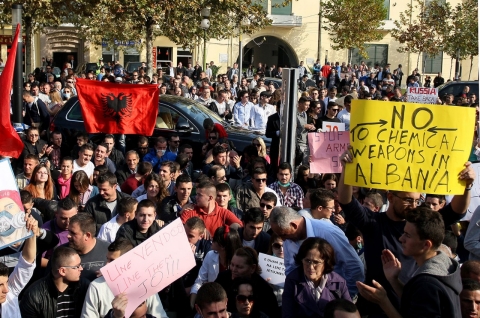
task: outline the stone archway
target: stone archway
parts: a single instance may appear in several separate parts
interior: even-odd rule
[[[299,63],[298,57],[292,47],[285,41],[279,38],[272,36],[259,36],[248,42],[243,49],[243,68],[247,67],[252,63],[254,67],[259,63],[284,67],[296,67]]]
[[[71,27],[62,27],[55,29],[48,29],[46,33],[42,37],[41,41],[43,43],[41,52],[42,56],[51,57],[55,57],[60,60],[54,60],[55,65],[62,68],[64,63],[68,61],[71,62],[69,59],[73,57],[75,58],[74,63],[74,68],[83,63],[84,63],[84,40],[78,36],[78,29]]]

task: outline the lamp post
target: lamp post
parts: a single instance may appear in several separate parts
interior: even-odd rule
[[[326,50],[325,57],[325,66],[327,64],[328,60],[328,50]]]
[[[243,76],[243,70],[242,72],[243,66],[243,53],[242,34],[242,26],[246,26],[250,24],[250,21],[247,19],[242,19],[241,23],[240,21],[239,34],[239,78],[240,83]]]
[[[201,10],[201,15],[203,18],[201,22],[200,27],[204,30],[203,45],[204,43],[203,54],[203,67],[206,67],[206,32],[209,28],[210,26],[210,22],[208,18],[210,15],[210,8],[206,7]]]
[[[12,121],[15,123],[23,123],[22,111],[22,107],[23,73],[23,55],[22,51],[23,45],[23,40],[21,32],[22,16],[22,12],[23,8],[22,4],[17,3],[12,5],[12,37],[14,37],[17,24],[20,29],[20,33],[18,38],[18,42],[15,63],[13,83],[12,108],[13,116]]]

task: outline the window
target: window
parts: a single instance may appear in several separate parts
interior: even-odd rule
[[[167,107],[160,107],[156,122],[156,128],[172,130],[176,129],[175,128],[176,123],[177,123],[180,116],[177,112]]]
[[[70,110],[67,115],[67,120],[70,121],[78,121],[82,122],[83,120],[82,114],[78,100]]]
[[[283,6],[283,0],[271,0],[271,14],[274,15],[291,15],[292,13],[292,1],[288,1],[290,2],[285,6]]]
[[[387,10],[386,20],[389,20],[390,18],[390,0],[384,0],[384,5]]]
[[[368,59],[361,56],[358,49],[353,49],[351,65],[355,64],[359,65],[364,60],[368,67],[372,67],[376,64],[383,66],[387,64],[388,58],[388,45],[384,44],[367,44],[366,50],[368,55]]]
[[[425,53],[424,61],[424,65],[425,73],[435,73],[442,72],[443,52],[441,52],[434,56],[431,57],[426,54]]]

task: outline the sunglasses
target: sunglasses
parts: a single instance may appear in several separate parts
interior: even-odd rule
[[[215,137],[211,136],[207,139],[212,140],[217,140],[217,139],[216,135]]]
[[[265,182],[268,180],[266,178],[263,178],[259,179],[254,179],[255,181],[260,183],[261,182]]]
[[[273,206],[263,203],[260,203],[260,207],[262,208],[266,208],[270,210],[271,209],[273,209]]]
[[[253,145],[255,145],[256,147],[260,147],[262,146],[258,143],[253,143]]]
[[[337,111],[338,113],[339,109],[337,108],[338,109],[333,109],[332,107],[332,111]]]
[[[236,298],[237,301],[244,303],[248,300],[248,302],[253,302],[255,301],[255,297],[252,295],[247,296],[243,295],[237,295]]]
[[[283,248],[283,244],[277,243],[273,243],[272,246],[274,249],[278,249]]]
[[[67,83],[73,83],[73,81],[67,81]]]

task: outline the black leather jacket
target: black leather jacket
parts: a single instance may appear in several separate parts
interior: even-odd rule
[[[53,277],[50,272],[47,276],[39,280],[27,289],[20,303],[20,311],[23,318],[50,318],[56,316],[58,291],[53,281]],[[73,298],[75,302],[75,318],[80,317],[87,290],[90,282],[84,278],[80,278],[79,282],[73,282],[68,285],[73,288]]]

